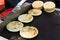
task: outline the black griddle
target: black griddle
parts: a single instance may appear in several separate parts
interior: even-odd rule
[[[31,23],[25,24],[26,27],[26,25],[30,26],[28,25],[33,26],[34,26],[38,28],[39,32],[38,36],[32,39],[25,39],[28,40],[60,40],[60,14],[59,16],[60,11],[56,11],[50,14],[49,14],[44,11],[43,12],[41,16],[34,17],[34,19]],[[20,32],[15,33],[9,32],[6,28],[6,26],[3,27],[5,27],[1,33],[0,36],[2,36],[8,39],[9,39],[13,36],[20,36],[19,33]],[[16,21],[14,20],[19,21],[17,19],[19,18],[17,17],[13,20],[10,21]],[[11,4],[9,7],[12,6],[13,7]],[[27,10],[26,12],[28,12]],[[8,8],[8,7],[7,6],[7,8]]]

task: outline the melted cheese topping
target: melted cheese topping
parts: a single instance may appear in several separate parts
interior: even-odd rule
[[[27,19],[27,21],[31,19],[33,17],[29,15],[23,15],[22,18],[25,22]]]
[[[38,9],[32,9],[28,11],[28,13],[34,16],[38,16],[42,14],[42,11]]]
[[[18,18],[19,21],[24,22],[31,22],[33,20],[33,16],[28,14],[22,14],[24,15],[20,15]]]
[[[21,36],[26,37],[31,37],[39,33],[37,33],[38,31],[35,27],[31,26],[25,26],[21,31]]]
[[[44,3],[44,8],[47,9],[51,9],[55,8],[55,3],[50,1]]]
[[[9,29],[14,30],[15,30],[21,27],[22,25],[22,23],[17,21],[12,21],[14,22],[10,22],[7,26]]]
[[[41,1],[35,1],[32,3],[32,7],[35,8],[41,8],[43,6],[43,2]]]

